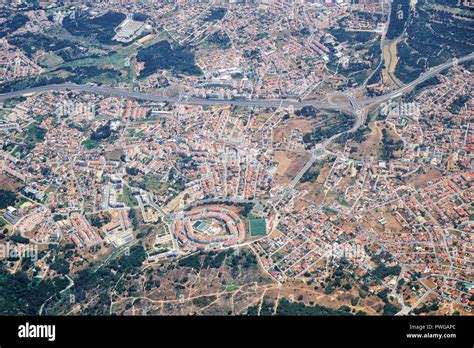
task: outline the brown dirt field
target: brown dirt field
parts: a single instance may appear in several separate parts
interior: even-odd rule
[[[457,311],[460,312],[460,315],[471,316],[474,314],[471,312],[466,311],[466,307],[457,304],[453,304],[453,311]],[[450,313],[452,313],[451,311]]]
[[[300,211],[304,209],[308,206],[311,205],[306,201],[302,200],[298,200],[296,203],[295,201],[294,210],[299,211]]]
[[[273,129],[273,142],[281,142],[285,140],[285,139],[289,139],[290,134],[293,129],[299,129],[303,133],[309,132],[314,126],[314,120],[303,119],[297,118],[299,119],[290,119],[283,123],[280,123],[277,127]]]
[[[11,191],[16,191],[24,185],[20,182],[4,174],[0,173],[0,186],[3,190],[4,189]]]
[[[304,132],[312,130],[313,124],[315,122],[307,119],[303,119],[297,118],[299,119],[290,119],[287,123],[287,127],[288,131],[292,131],[290,130],[295,128],[299,129]]]
[[[310,155],[305,153],[299,153],[280,151],[276,151],[274,154],[274,159],[278,164],[276,171],[276,178],[279,183],[283,185],[289,184],[289,183],[293,178],[306,163],[309,159]]]
[[[277,169],[275,174],[283,176],[287,171],[291,163],[291,159],[286,152],[280,151],[276,152],[275,151],[274,158],[278,165]]]
[[[186,191],[182,191],[184,192],[181,192],[166,205],[163,210],[167,212],[171,212],[177,208],[178,208],[184,197]]]
[[[388,213],[385,208],[382,214],[379,212],[374,212],[365,218],[362,224],[367,227],[370,227],[377,231],[392,231],[391,234],[398,232],[403,230],[403,228],[397,221],[394,216]],[[386,223],[384,227],[380,222],[377,221],[382,217],[385,219]]]
[[[386,221],[386,228],[390,229],[394,231],[401,231],[403,228],[398,222],[393,215],[386,213],[387,214],[383,214],[383,216]]]
[[[273,137],[272,141],[277,143],[285,141],[284,140],[286,132],[287,133],[285,128],[274,128],[272,133]]]
[[[286,174],[286,175],[291,177],[293,179],[304,166],[306,164],[310,157],[310,155],[305,153],[306,154],[296,154],[296,155],[291,162],[291,163]]]
[[[352,183],[352,176],[351,178],[350,173],[351,172],[347,173],[337,185],[334,186],[338,187],[343,188],[350,186]]]
[[[434,169],[428,169],[426,173],[424,174],[422,173],[411,178],[408,182],[408,184],[413,186],[414,187],[420,187],[425,185],[430,181],[434,180],[438,178],[442,175],[442,172],[438,170]]]
[[[381,131],[376,122],[369,123],[369,128],[371,129],[371,133],[367,135],[367,140],[360,144],[357,144],[357,151],[352,156],[356,159],[378,159],[380,154],[381,147],[379,144],[381,140],[382,135]]]
[[[273,114],[273,112],[262,112],[251,117],[251,121],[252,127],[257,128],[257,129],[263,125]]]
[[[280,231],[276,228],[275,228],[269,236],[272,238],[277,238],[281,236],[282,236],[282,232]]]
[[[315,183],[306,183],[298,185],[298,189],[303,189],[309,192],[303,197],[310,201],[317,203],[321,203],[324,197],[324,194],[321,189],[326,179],[329,174],[331,168],[332,162],[319,169],[320,173]],[[313,170],[314,166],[310,169]]]

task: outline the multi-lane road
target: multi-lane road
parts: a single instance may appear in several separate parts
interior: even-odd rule
[[[78,91],[137,99],[160,102],[166,102],[193,105],[224,105],[247,106],[276,107],[287,107],[292,105],[300,107],[312,105],[317,108],[326,109],[339,109],[351,106],[347,103],[331,104],[324,102],[310,101],[300,101],[288,99],[230,99],[202,98],[187,96],[172,96],[160,95],[152,93],[126,90],[118,88],[89,85],[62,84],[60,85],[48,85],[29,88],[4,94],[0,94],[0,100],[3,100],[22,96],[26,94],[31,94],[49,91]]]
[[[371,105],[387,101],[393,98],[401,95],[406,92],[410,90],[419,84],[425,81],[438,74],[444,70],[470,60],[474,59],[474,52],[470,54],[459,58],[455,58],[443,64],[433,67],[429,69],[423,73],[416,79],[387,94],[380,96],[375,97],[363,99],[357,102],[359,105],[364,106]]]
[[[37,93],[49,91],[67,91],[71,90],[131,98],[151,101],[177,103],[193,105],[224,105],[247,106],[274,107],[287,107],[291,106],[296,107],[312,106],[318,109],[330,109],[335,110],[352,109],[354,102],[363,107],[374,105],[387,101],[406,92],[435,75],[448,68],[474,58],[474,52],[466,56],[452,60],[430,69],[421,75],[416,79],[387,94],[375,97],[362,99],[348,98],[348,100],[335,103],[323,100],[316,101],[312,100],[270,99],[210,99],[187,96],[172,96],[160,95],[152,93],[126,90],[118,88],[101,86],[68,84],[38,86],[2,94],[0,94],[0,101],[33,93]]]

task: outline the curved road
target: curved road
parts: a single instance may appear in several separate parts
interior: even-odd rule
[[[161,102],[179,103],[193,105],[224,105],[247,106],[276,107],[285,107],[292,106],[296,107],[311,106],[320,109],[330,109],[335,110],[348,109],[352,109],[353,100],[334,104],[327,101],[318,101],[310,100],[302,101],[287,99],[225,99],[209,99],[193,97],[181,97],[165,96],[144,92],[130,91],[117,88],[109,87],[86,85],[63,84],[61,85],[49,85],[34,87],[8,93],[0,94],[0,101],[25,95],[25,94],[49,91],[65,91],[70,90],[87,92],[138,99]],[[474,59],[474,52],[466,56],[452,60],[438,66],[431,68],[413,81],[387,94],[380,96],[358,100],[355,100],[359,106],[368,106],[386,101],[407,91],[437,74],[446,69],[469,60]]]
[[[386,101],[395,97],[409,90],[419,84],[438,74],[442,71],[446,69],[464,62],[474,59],[474,52],[470,54],[460,58],[454,59],[445,63],[429,69],[423,73],[416,79],[387,94],[380,96],[371,98],[363,99],[357,102],[360,105],[369,105]]]

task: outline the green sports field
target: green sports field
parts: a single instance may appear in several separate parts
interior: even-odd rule
[[[251,237],[262,236],[266,235],[266,220],[261,218],[257,218],[250,214],[248,216],[249,228]]]

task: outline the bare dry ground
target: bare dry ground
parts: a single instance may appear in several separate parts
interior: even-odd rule
[[[391,215],[387,208],[383,207],[380,211],[374,211],[370,212],[363,222],[363,225],[367,227],[372,228],[377,231],[381,232],[386,231],[390,231],[390,234],[396,233],[402,231],[403,228],[392,214]],[[385,221],[385,225],[382,225],[379,221],[382,217]]]
[[[16,191],[24,185],[20,182],[4,174],[0,173],[0,187],[3,189],[11,191]]]
[[[266,291],[264,301],[269,302],[276,299],[275,308],[277,307],[280,300],[284,298],[303,303],[308,306],[314,306],[315,304],[334,309],[338,309],[342,306],[348,306],[355,312],[361,310],[370,315],[377,315],[376,309],[382,306],[381,300],[374,296],[369,296],[362,299],[358,290],[355,286],[350,290],[339,289],[329,295],[324,294],[324,288],[318,284],[309,286],[301,282],[289,283],[277,288],[270,289]],[[353,306],[350,301],[355,298],[359,299],[358,303]]]
[[[311,154],[304,153],[300,153],[280,151],[276,151],[274,154],[274,159],[277,163],[277,167],[275,175],[276,181],[281,185],[288,185],[291,181],[296,175],[304,166],[309,159]]]
[[[332,162],[327,163],[321,168],[318,167],[319,175],[315,182],[312,183],[310,182],[299,184],[298,189],[303,189],[307,191],[306,195],[304,197],[305,200],[316,203],[322,203],[325,195],[323,189],[323,185],[326,180],[328,175],[329,175],[332,164]],[[310,169],[313,170],[314,166]]]
[[[291,133],[295,130],[299,130],[302,134],[306,133],[310,131],[314,128],[317,119],[295,118],[291,118],[280,123],[275,127],[273,128],[272,139],[273,143],[282,143],[282,147],[287,146],[290,139]]]
[[[440,177],[443,173],[439,170],[435,169],[429,169],[425,172],[423,172],[416,175],[412,176],[408,182],[408,184],[409,184],[415,187],[420,187],[426,185],[428,182],[433,181]]]
[[[357,151],[351,154],[351,157],[358,159],[365,159],[363,160],[372,159],[379,159],[381,150],[380,144],[382,136],[381,130],[376,122],[371,122],[368,126],[371,132],[367,134],[367,140],[359,144],[355,144],[354,142],[350,142],[350,146],[355,146],[357,149]]]

